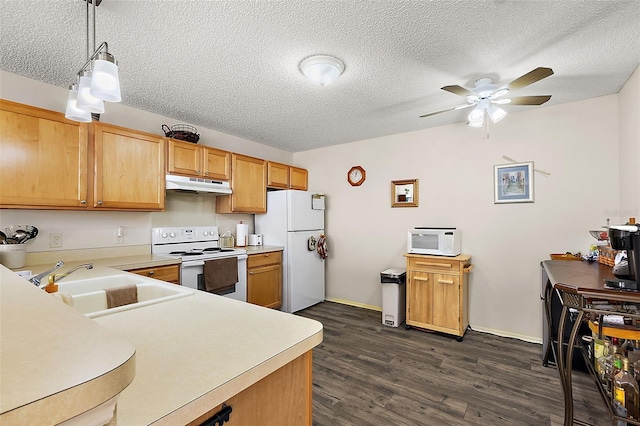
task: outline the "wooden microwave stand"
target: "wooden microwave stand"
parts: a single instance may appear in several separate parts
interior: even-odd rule
[[[471,256],[462,254],[454,257],[437,256],[413,254],[405,254],[407,261],[406,316],[406,329],[413,327],[436,331],[457,336],[456,340],[461,341],[468,326],[468,274],[473,268],[471,261]]]

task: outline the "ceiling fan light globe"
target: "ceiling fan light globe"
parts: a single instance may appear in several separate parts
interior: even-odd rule
[[[501,97],[505,95],[509,92],[509,89],[507,88],[501,88],[493,93],[492,98],[495,99]]]
[[[472,110],[468,116],[468,119],[469,123],[475,123],[480,122],[481,124],[484,118],[484,111],[481,107],[477,107]]]
[[[503,119],[507,114],[507,112],[501,108],[498,107],[494,105],[489,108],[488,108],[487,112],[489,116],[493,123],[496,123]]]
[[[479,120],[481,121],[469,121],[468,124],[471,127],[475,128],[479,128],[483,127],[483,120]]]

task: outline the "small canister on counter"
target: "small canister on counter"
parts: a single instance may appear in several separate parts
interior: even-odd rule
[[[0,247],[0,263],[6,267],[11,269],[20,268],[24,267],[26,262],[26,246],[23,244],[2,244]]]

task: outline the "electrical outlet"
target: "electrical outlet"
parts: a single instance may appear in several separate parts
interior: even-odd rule
[[[115,234],[115,243],[118,244],[124,244],[124,236],[123,227],[119,225]]]
[[[63,237],[62,233],[50,233],[50,240],[49,244],[50,248],[59,248],[63,246]]]

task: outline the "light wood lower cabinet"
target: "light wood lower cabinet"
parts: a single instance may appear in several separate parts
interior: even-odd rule
[[[274,251],[272,252],[253,254],[249,254],[247,262],[247,302],[266,307],[277,309],[281,307],[282,303],[282,251]]]
[[[229,417],[229,421],[223,424],[230,426],[312,426],[312,352],[309,351],[274,372],[226,401],[225,405],[231,407],[232,411]],[[221,410],[223,406],[218,406],[186,426],[193,426],[200,425]]]
[[[406,325],[437,331],[457,336],[460,342],[468,326],[468,274],[473,267],[471,263],[471,256],[461,255],[454,257],[448,257],[406,254],[407,261],[406,316]]]
[[[180,285],[180,265],[176,264],[176,265],[161,266],[157,267],[132,269],[126,271],[133,273],[143,276],[160,280]]]

